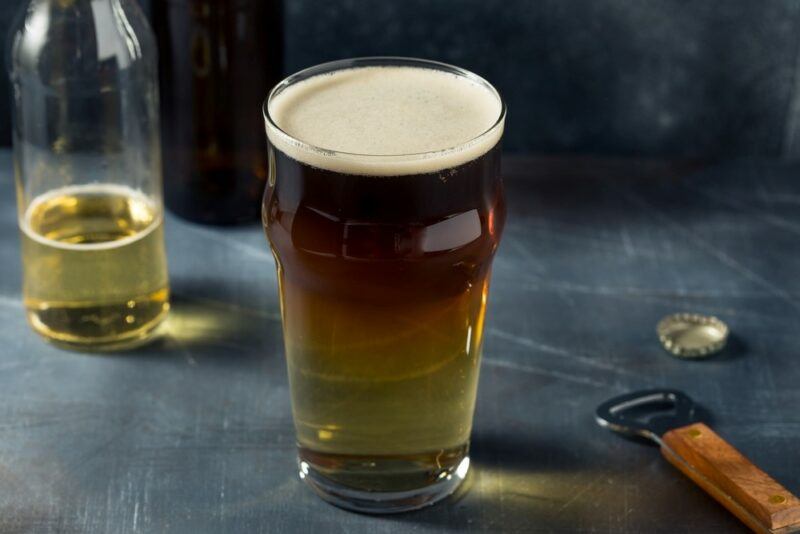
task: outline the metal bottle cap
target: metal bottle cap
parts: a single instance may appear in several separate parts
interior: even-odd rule
[[[665,317],[657,324],[657,333],[664,348],[674,355],[683,358],[699,358],[709,356],[722,350],[727,342],[729,331],[727,325],[716,317],[685,313],[680,313]]]

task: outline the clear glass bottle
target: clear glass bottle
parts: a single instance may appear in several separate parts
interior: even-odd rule
[[[152,32],[136,0],[29,0],[12,26],[7,61],[12,84],[14,160],[23,267],[23,296],[30,325],[47,339],[76,349],[122,349],[145,341],[165,317],[170,304],[163,232],[163,210],[158,106],[157,51]]]

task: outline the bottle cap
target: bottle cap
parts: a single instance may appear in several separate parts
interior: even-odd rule
[[[665,349],[674,355],[681,358],[700,358],[709,356],[718,352],[723,349],[728,339],[729,331],[727,325],[716,317],[697,314],[679,313],[664,318],[657,324],[657,332],[660,340]]]

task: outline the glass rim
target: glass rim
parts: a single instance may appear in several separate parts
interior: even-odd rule
[[[332,61],[305,68],[285,78],[271,89],[262,106],[262,112],[266,123],[284,142],[299,149],[330,157],[339,157],[384,162],[424,159],[460,151],[478,143],[504,126],[507,110],[506,103],[496,88],[484,78],[466,69],[442,62],[419,58],[396,56],[366,56]],[[313,77],[338,71],[369,66],[399,66],[425,68],[449,73],[463,77],[486,88],[496,97],[501,109],[498,116],[491,126],[472,138],[451,147],[435,150],[398,154],[369,154],[336,150],[320,147],[302,140],[286,132],[274,120],[269,109],[271,101],[288,87]]]

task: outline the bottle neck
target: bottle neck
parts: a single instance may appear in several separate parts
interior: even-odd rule
[[[120,0],[32,0],[32,4],[46,4],[58,9],[71,9],[89,7],[94,4],[102,4],[116,6],[120,5]]]
[[[119,68],[124,69],[145,57],[149,67],[155,68],[155,43],[144,15],[135,0],[28,0],[15,23],[8,52],[8,66],[12,72],[23,71],[38,72],[49,69],[48,76],[53,77],[55,68],[63,70],[59,75],[65,77],[80,72],[89,72],[97,70],[97,64],[113,59]]]

